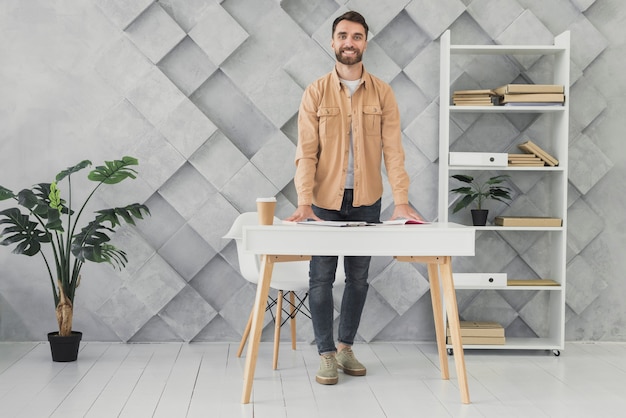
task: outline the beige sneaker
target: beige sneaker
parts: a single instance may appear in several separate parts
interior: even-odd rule
[[[321,384],[326,385],[333,385],[338,382],[338,378],[337,363],[335,353],[331,354],[325,354],[320,356],[320,367],[316,375],[316,381]]]
[[[358,361],[355,357],[351,347],[347,347],[337,353],[336,357],[336,361],[339,368],[343,370],[345,374],[356,376],[362,376],[366,375],[366,370],[365,366]]]

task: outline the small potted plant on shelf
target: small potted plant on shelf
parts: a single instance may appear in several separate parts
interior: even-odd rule
[[[106,262],[117,268],[125,267],[127,260],[126,253],[112,245],[109,237],[122,222],[135,225],[134,219],[143,219],[144,214],[149,215],[149,210],[145,205],[134,203],[127,206],[96,210],[94,219],[79,229],[79,221],[87,204],[100,186],[117,184],[128,178],[134,179],[137,172],[131,167],[139,164],[135,158],[125,156],[120,160],[108,161],[89,172],[87,179],[97,183],[81,204],[73,201],[71,176],[91,165],[91,161],[85,160],[60,172],[52,183],[40,183],[16,193],[0,185],[0,201],[12,199],[17,202],[17,206],[0,211],[0,225],[4,225],[0,235],[0,245],[15,245],[12,253],[33,256],[38,254],[42,256],[52,288],[59,331],[48,333],[53,361],[76,361],[82,332],[72,330],[73,310],[76,289],[81,281],[81,269],[86,261],[98,263]],[[67,201],[62,196],[62,189],[67,195]],[[63,180],[66,187],[59,185]],[[73,210],[73,206],[78,207],[78,211]]]
[[[507,200],[511,200],[510,191],[511,189],[501,184],[510,176],[506,175],[501,175],[490,177],[486,182],[480,182],[470,175],[456,174],[450,177],[469,185],[456,188],[450,191],[464,196],[453,208],[453,213],[457,212],[473,203],[476,205],[476,209],[471,209],[472,218],[474,226],[484,226],[487,220],[488,210],[483,208],[483,202],[488,199],[496,200],[508,204]]]

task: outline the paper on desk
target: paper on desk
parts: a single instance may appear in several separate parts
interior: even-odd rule
[[[321,221],[311,220],[294,222],[292,221],[281,221],[285,224],[292,224],[315,225],[319,226],[342,227],[376,226],[381,225],[393,225],[428,224],[429,222],[411,219],[398,219],[392,220],[384,221],[380,223],[374,223],[362,221]]]
[[[381,225],[406,225],[429,224],[430,222],[412,219],[406,219],[402,218],[404,219],[399,219],[383,221]]]
[[[370,226],[374,226],[378,224],[374,223],[371,223],[363,221],[319,221],[311,220],[309,221],[301,221],[297,222],[298,224],[313,225],[323,226],[340,227],[351,227]]]

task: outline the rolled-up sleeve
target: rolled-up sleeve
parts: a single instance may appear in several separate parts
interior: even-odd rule
[[[310,85],[305,91],[300,105],[298,119],[298,140],[295,159],[296,171],[294,181],[298,197],[298,205],[311,205],[313,202],[313,190],[315,182],[316,167],[318,162],[319,138],[319,120],[317,114],[317,101],[315,88],[314,90]]]

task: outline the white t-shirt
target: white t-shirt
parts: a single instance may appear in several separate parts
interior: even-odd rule
[[[353,143],[352,126],[350,126],[350,142],[349,155],[348,168],[345,185],[345,189],[354,189],[354,166],[353,147]],[[354,80],[348,80],[340,79],[341,82],[347,87],[351,97],[354,93],[358,87],[361,81],[360,79]]]

